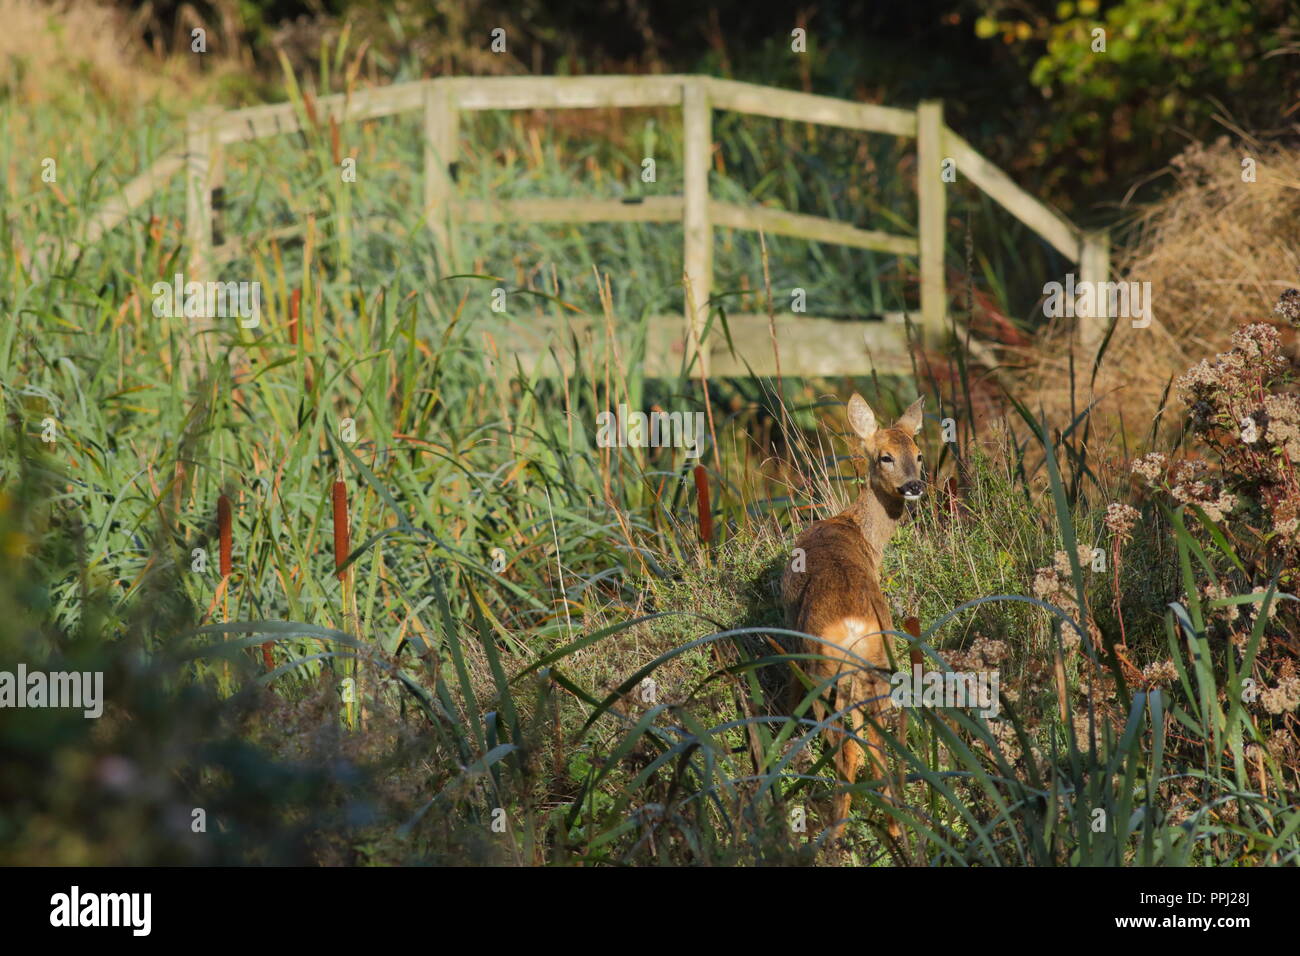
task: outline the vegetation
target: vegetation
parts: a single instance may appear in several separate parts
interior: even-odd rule
[[[180,188],[79,253],[60,243],[178,135],[166,111],[89,96],[77,109],[3,110],[4,163],[26,177],[10,185],[0,336],[0,669],[103,671],[105,713],[0,708],[0,739],[11,758],[0,781],[0,863],[262,863],[735,864],[819,862],[1050,865],[1294,865],[1299,858],[1295,564],[1296,441],[1288,430],[1296,383],[1278,342],[1249,324],[1227,348],[1266,350],[1273,363],[1236,362],[1237,378],[1195,372],[1161,402],[1155,420],[1104,432],[1093,406],[1125,328],[1049,393],[1021,387],[1038,366],[998,388],[960,345],[918,357],[916,376],[845,381],[702,381],[691,367],[669,380],[645,380],[643,317],[680,308],[679,232],[669,227],[465,229],[466,267],[449,276],[413,198],[419,136],[411,123],[388,119],[231,149],[222,230],[247,241],[222,272],[262,283],[260,325],[227,320],[199,339],[186,320],[155,316],[153,284],[170,281],[182,260]],[[917,617],[920,636],[896,635],[901,669],[919,648],[925,669],[1000,670],[1001,715],[920,707],[885,725],[908,802],[890,805],[881,780],[861,778],[845,848],[817,840],[835,783],[815,719],[782,714],[774,701],[795,662],[771,585],[797,527],[846,503],[861,466],[836,443],[849,390],[860,389],[885,418],[923,391],[935,411],[920,436],[931,468],[930,493],[887,551],[883,580],[898,622]],[[671,192],[677,131],[655,116],[586,119],[484,116],[462,129],[468,195]],[[829,133],[735,118],[717,126],[716,192],[808,211],[905,218],[911,186],[888,147],[872,144],[873,183],[847,175],[860,147]],[[816,312],[861,314],[907,307],[915,294],[906,265],[876,255],[719,235],[713,336],[736,308],[781,311],[789,288],[805,287]],[[970,197],[956,197],[955,291],[973,326],[1032,349],[1023,275],[1051,274],[1056,263]],[[705,413],[710,435],[700,460],[673,448],[598,448],[596,415],[621,404]],[[520,324],[570,314],[588,321],[532,368],[505,352]],[[340,39],[308,80],[285,76],[286,96],[347,88],[362,57]],[[636,178],[646,150],[664,158],[657,184]],[[357,157],[357,182],[339,180],[338,155]],[[59,157],[57,182],[40,180],[44,155]],[[504,317],[489,308],[496,287],[508,289]],[[274,231],[310,222],[296,239]],[[701,510],[716,531],[701,542]]]

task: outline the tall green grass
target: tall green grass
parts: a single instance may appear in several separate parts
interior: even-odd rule
[[[171,189],[93,247],[32,273],[23,263],[41,236],[72,237],[96,205],[177,134],[175,123],[145,123],[129,149],[108,138],[101,163],[65,164],[64,200],[34,185],[7,236],[0,354],[7,616],[3,661],[50,665],[77,654],[116,673],[106,729],[0,712],[6,734],[28,754],[0,828],[34,834],[6,852],[20,862],[214,862],[768,863],[827,859],[819,836],[834,782],[817,722],[775,712],[774,691],[790,667],[769,582],[795,526],[853,492],[820,427],[834,414],[826,382],[739,383],[644,379],[639,317],[679,308],[680,234],[671,227],[465,228],[460,274],[450,276],[414,201],[419,138],[410,122],[381,121],[344,128],[340,148],[357,159],[358,183],[342,182],[327,128],[229,151],[223,232],[249,241],[220,275],[263,283],[262,325],[249,331],[227,321],[206,337],[214,360],[199,377],[185,375],[186,322],[153,317],[151,285],[177,270],[183,196]],[[888,805],[879,781],[861,779],[851,858],[946,865],[1293,862],[1298,838],[1282,769],[1244,763],[1254,724],[1232,694],[1248,666],[1205,652],[1204,610],[1188,577],[1206,558],[1175,512],[1155,522],[1133,597],[1151,647],[1159,633],[1180,669],[1178,686],[1154,692],[1119,684],[1126,722],[1080,741],[1072,720],[1002,723],[920,709],[891,743],[908,778],[908,806]],[[921,617],[924,652],[934,664],[979,632],[1023,642],[1016,662],[1045,659],[1073,621],[1023,596],[1034,566],[1100,533],[1084,467],[1041,425],[971,466],[963,521],[942,521],[941,499],[898,539],[885,572],[899,611]],[[637,181],[646,127],[533,130],[531,118],[486,116],[466,125],[461,184],[468,195],[627,195],[673,189],[677,134],[666,120],[654,127],[660,182]],[[716,192],[903,229],[907,184],[882,173],[866,188],[847,142],[797,126],[722,119]],[[719,289],[754,308],[793,286],[809,288],[814,313],[904,309],[913,292],[906,267],[868,255],[769,240],[767,263],[749,239],[719,236]],[[620,403],[710,413],[707,466],[719,541],[698,548],[691,461],[678,449],[598,449],[595,415]],[[579,313],[591,320],[530,371],[510,359],[511,323]],[[122,779],[120,758],[142,779],[169,781],[154,804],[129,789],[109,811],[68,800],[68,793]],[[148,823],[160,807],[221,806],[221,840]],[[987,287],[1009,296],[1017,241],[978,244]],[[337,476],[347,485],[352,552],[336,574],[329,492]],[[233,501],[234,574],[217,574],[218,495]],[[860,382],[878,408],[902,407],[916,386],[866,377]],[[1104,583],[1074,565],[1074,586],[1105,628]],[[1044,510],[1024,461],[1036,446],[1052,489]],[[117,812],[132,814],[137,851],[104,834]],[[1084,665],[1071,661],[1068,705],[1079,703]],[[289,342],[289,301],[301,289],[299,337]],[[892,845],[881,826],[888,814],[904,823],[905,839]],[[496,287],[509,288],[507,322],[489,308]],[[33,135],[46,142],[69,127],[52,116]],[[1004,752],[1011,738],[1043,759],[1014,760]],[[873,145],[877,168],[895,168],[888,146]],[[263,836],[288,821],[291,839],[267,844]],[[312,219],[309,236],[268,235]],[[258,649],[273,644],[269,673]]]

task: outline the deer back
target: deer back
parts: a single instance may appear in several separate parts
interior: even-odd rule
[[[867,634],[892,629],[891,615],[879,582],[879,571],[862,530],[851,517],[840,515],[813,524],[800,534],[794,545],[804,551],[804,570],[798,572],[788,563],[781,580],[782,601],[786,609],[787,627],[834,641],[845,620],[855,622],[849,630]]]

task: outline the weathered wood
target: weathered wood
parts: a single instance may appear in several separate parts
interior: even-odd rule
[[[499,77],[463,77],[452,80],[456,108],[469,111],[488,110],[655,107],[675,107],[681,104],[681,89],[684,82],[696,82],[698,78],[679,75],[657,75],[653,76]]]
[[[271,241],[302,240],[306,232],[305,221],[294,224],[266,229],[243,235],[228,237],[226,242],[212,249],[213,262],[225,262],[245,254],[263,242]],[[376,215],[357,217],[354,221],[359,228],[367,229],[393,237],[405,237],[409,235],[407,224],[390,216]]]
[[[683,219],[684,201],[682,196],[654,196],[632,202],[616,199],[574,199],[474,200],[457,201],[453,205],[457,219],[464,222],[577,223],[616,222],[674,222]]]
[[[211,139],[211,155],[209,171],[209,197],[212,210],[211,234],[209,254],[215,245],[225,241],[226,217],[225,210],[229,199],[226,187],[226,170],[225,151],[213,135]],[[215,111],[212,116],[214,122],[220,117]]]
[[[149,168],[123,187],[120,196],[110,199],[87,223],[80,238],[80,244],[85,245],[95,242],[104,234],[114,228],[173,178],[185,165],[185,153],[178,149],[166,153],[155,161]]]
[[[187,253],[185,272],[185,282],[206,282],[213,279],[213,255],[212,158],[217,146],[214,123],[219,119],[216,110],[203,110],[190,116],[186,130],[186,203],[185,242]],[[206,363],[210,350],[208,333],[214,324],[210,316],[193,321],[186,319],[178,337],[179,351],[176,373],[183,384],[191,381],[200,365]]]
[[[895,314],[880,320],[840,320],[799,315],[778,316],[775,326],[781,368],[786,375],[795,367],[798,375],[823,376],[890,374],[909,366],[909,352],[903,316]],[[527,374],[555,375],[561,366],[566,374],[575,374],[570,333],[603,335],[603,321],[588,318],[505,320],[487,318],[483,323],[499,344],[509,343],[511,371],[516,357]],[[733,356],[721,334],[711,335],[707,344],[712,377],[775,376],[777,364],[766,314],[728,314],[728,323],[737,352]],[[645,361],[641,371],[649,378],[673,378],[681,374],[690,342],[679,317],[663,315],[647,317]],[[626,326],[619,322],[615,327],[625,331]]]
[[[1065,218],[1032,196],[1016,184],[1004,173],[979,154],[972,146],[950,129],[945,129],[943,138],[945,153],[956,161],[958,177],[965,176],[1019,220],[1055,247],[1072,262],[1077,262],[1080,254],[1081,232]]]
[[[861,229],[842,222],[821,217],[758,206],[750,207],[714,200],[709,203],[710,219],[715,226],[764,232],[770,234],[872,250],[902,256],[917,256],[919,251],[918,241],[910,237],[898,236],[883,232]]]
[[[944,327],[947,309],[945,266],[946,228],[946,184],[943,180],[943,123],[942,102],[927,101],[919,104],[917,112],[917,168],[920,293],[922,335],[929,340],[936,339]]]
[[[1087,237],[1057,212],[1032,197],[943,124],[941,104],[924,103],[914,112],[709,77],[641,76],[440,78],[323,97],[312,104],[316,123],[366,120],[406,112],[422,112],[424,151],[422,194],[425,215],[437,246],[455,253],[455,222],[683,222],[685,236],[683,273],[694,307],[676,332],[679,358],[696,347],[708,315],[713,278],[713,226],[752,230],[918,258],[921,276],[921,312],[915,317],[928,336],[943,328],[947,304],[944,272],[946,199],[941,173],[944,158],[955,160],[958,171],[1080,267],[1081,279],[1101,283],[1108,274],[1108,237],[1103,233]],[[458,110],[668,107],[681,105],[684,120],[683,195],[647,197],[638,202],[585,199],[536,199],[505,201],[458,201],[450,170],[458,152]],[[811,215],[709,200],[708,176],[712,157],[711,112],[713,108],[918,139],[919,239],[865,229]],[[189,279],[210,279],[214,261],[239,254],[255,237],[233,237],[214,254],[211,188],[220,179],[219,158],[222,145],[299,130],[306,121],[295,104],[283,103],[190,118],[184,151],[163,156],[88,220],[77,242],[92,243],[123,220],[182,167],[186,170],[186,233]],[[812,369],[798,369],[801,374],[848,374],[861,357],[823,358],[820,346],[809,346]],[[800,318],[790,329],[801,330],[786,351],[796,369],[803,360],[800,341],[816,339],[811,319]],[[1097,346],[1106,323],[1082,321],[1078,338],[1087,350]],[[698,357],[703,370],[717,360],[719,374],[731,374],[714,341]],[[299,231],[290,226],[263,235],[287,236]],[[757,334],[766,343],[766,318]]]
[[[186,166],[186,152],[181,148],[164,153],[159,157],[142,173],[124,186],[119,194],[108,199],[100,209],[86,221],[75,239],[66,241],[48,236],[40,236],[29,259],[24,259],[24,263],[35,274],[43,274],[50,262],[62,251],[65,255],[75,256],[84,248],[94,243],[125,220]]]
[[[185,233],[188,254],[187,265],[187,281],[206,281],[212,278],[211,273],[212,228],[213,216],[211,191],[212,185],[212,155],[217,143],[213,130],[214,115],[208,111],[201,111],[190,117],[187,123],[185,154],[186,172],[186,210]]]
[[[691,80],[683,84],[682,93],[684,132],[684,296],[687,327],[690,331],[691,356],[699,359],[698,373],[708,376],[708,353],[699,349],[708,314],[712,282],[713,238],[709,215],[709,172],[712,156],[711,106],[704,83]]]
[[[449,80],[434,80],[425,85],[423,100],[423,191],[424,213],[447,272],[453,271],[456,259],[457,237],[455,228],[454,185],[450,169],[458,154],[459,128],[459,115],[455,105]]]
[[[1093,283],[1096,290],[1100,283],[1107,283],[1109,272],[1109,232],[1103,231],[1085,234],[1082,239],[1079,261],[1080,281]],[[1104,301],[1102,296],[1095,296],[1093,301],[1099,304],[1098,314],[1094,316],[1079,316],[1076,321],[1077,336],[1083,358],[1090,363],[1094,358],[1111,319],[1105,315],[1106,308],[1100,304]]]
[[[781,372],[790,375],[792,369],[805,376],[870,375],[874,369],[888,375],[910,367],[905,327],[900,315],[885,321],[844,321],[800,315],[778,316],[775,325]],[[722,334],[711,335],[709,344],[711,374],[716,377],[776,376],[777,370],[776,355],[773,351],[767,315],[728,315],[728,323],[737,354],[733,357]],[[676,369],[664,369],[667,374],[674,374]]]
[[[423,105],[426,85],[432,81],[422,80],[382,87],[358,90],[348,94],[333,94],[319,98],[313,103],[318,122],[326,124],[331,116],[341,124],[420,110]],[[245,108],[225,113],[217,123],[215,136],[220,144],[227,144],[298,131],[303,125],[295,103],[278,104]]]
[[[917,118],[911,111],[729,80],[708,78],[706,82],[710,98],[716,108],[775,118],[902,136],[916,136]]]

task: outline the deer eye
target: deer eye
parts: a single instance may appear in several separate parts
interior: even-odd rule
[[[888,455],[880,455],[879,462],[883,464],[886,463],[893,463],[894,460],[892,456]]]
[[[920,462],[924,459],[922,454],[918,454],[917,459],[918,462]]]

